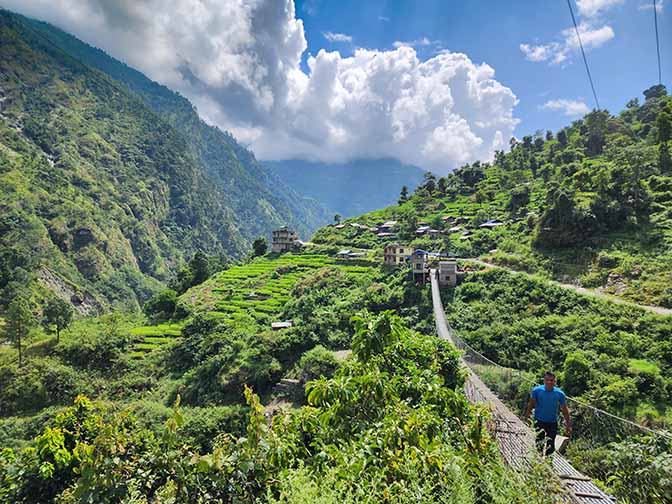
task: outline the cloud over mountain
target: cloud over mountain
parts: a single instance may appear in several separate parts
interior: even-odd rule
[[[351,57],[323,50],[308,58],[308,73],[299,64],[307,46],[302,20],[296,18],[294,0],[5,0],[6,7],[50,21],[136,67],[154,79],[184,94],[196,105],[204,119],[231,131],[264,159],[300,158],[336,162],[357,158],[395,157],[401,161],[444,172],[470,160],[486,158],[507,144],[517,123],[512,111],[518,101],[512,91],[495,80],[495,70],[486,64],[475,64],[466,55],[446,51],[422,61],[412,47],[403,45],[388,51],[357,49]]]

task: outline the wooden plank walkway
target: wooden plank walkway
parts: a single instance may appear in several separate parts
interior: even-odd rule
[[[500,400],[470,368],[463,360],[468,375],[465,385],[465,393],[470,402],[489,404],[493,417],[490,429],[497,440],[501,453],[507,464],[518,469],[524,469],[531,466],[531,457],[536,456],[535,437],[531,429]],[[567,501],[579,504],[614,504],[615,498],[605,493],[589,478],[578,471],[560,454],[554,453],[552,457],[552,464],[567,494]],[[433,308],[438,336],[456,344],[446,320],[435,269],[430,272]]]

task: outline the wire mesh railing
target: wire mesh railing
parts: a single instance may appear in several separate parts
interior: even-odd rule
[[[464,361],[498,397],[521,417],[524,413],[531,388],[539,384],[531,378],[529,373],[500,365],[477,351],[458,336],[447,323],[453,344],[462,351]],[[588,438],[601,444],[629,439],[640,436],[655,436],[672,441],[672,433],[660,430],[656,430],[593,406],[579,399],[567,397],[568,405],[571,412],[573,430],[572,434],[575,439]],[[564,423],[562,418],[559,423]]]

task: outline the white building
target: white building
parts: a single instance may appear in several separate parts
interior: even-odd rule
[[[455,286],[457,282],[457,266],[456,261],[440,261],[438,270],[439,278],[439,284],[449,286]]]

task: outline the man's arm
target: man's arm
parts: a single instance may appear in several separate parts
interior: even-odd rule
[[[528,422],[530,415],[532,411],[536,405],[536,399],[532,397],[530,397],[528,401],[527,408],[525,414],[525,419],[526,423]]]
[[[566,432],[568,436],[570,436],[572,432],[572,426],[567,405],[563,403],[560,407],[561,410],[565,421]]]

